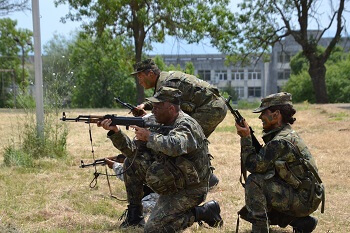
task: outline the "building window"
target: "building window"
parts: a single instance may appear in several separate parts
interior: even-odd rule
[[[261,78],[261,71],[259,70],[248,70],[248,80],[260,80]]]
[[[227,71],[225,70],[216,70],[215,72],[215,76],[216,80],[218,77],[218,80],[227,80]]]
[[[290,77],[290,70],[288,69],[281,71],[278,72],[278,80],[288,80]]]
[[[211,71],[209,70],[198,70],[198,74],[199,78],[205,81],[210,81],[211,79]]]
[[[261,87],[248,87],[248,97],[261,97]]]
[[[244,98],[244,87],[234,87],[234,89],[237,95],[238,99],[240,99]]]
[[[232,70],[232,80],[244,80],[244,70]]]
[[[291,59],[292,56],[290,52],[278,52],[278,62],[281,63],[289,63]]]

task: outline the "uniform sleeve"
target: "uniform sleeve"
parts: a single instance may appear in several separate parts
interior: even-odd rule
[[[147,147],[155,151],[158,151],[172,157],[175,157],[190,153],[198,148],[198,143],[192,132],[191,126],[188,124],[182,124],[170,131],[168,135],[164,135],[157,133],[152,133],[149,138],[147,145]]]
[[[273,140],[269,142],[257,153],[253,145],[252,144],[252,140],[250,136],[249,137],[241,138],[241,153],[242,161],[245,165],[246,169],[251,173],[264,173],[269,170],[274,169],[274,163],[278,158],[284,157],[290,153],[292,153],[291,149],[287,143],[282,140]]]
[[[125,134],[124,134],[121,130],[116,133],[112,132],[114,131],[109,131],[107,135],[107,136],[112,142],[114,146],[115,147],[119,150],[127,157],[133,157],[133,156],[136,152],[136,146],[133,140],[132,140]]]

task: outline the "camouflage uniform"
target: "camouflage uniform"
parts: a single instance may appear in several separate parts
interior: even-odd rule
[[[254,224],[257,226],[267,225],[267,219],[269,219],[269,224],[284,227],[297,217],[301,217],[308,216],[317,209],[323,196],[324,186],[316,179],[319,179],[316,166],[310,152],[303,141],[291,127],[290,124],[285,124],[280,127],[264,133],[263,138],[265,146],[257,153],[252,144],[252,140],[250,136],[241,138],[241,156],[242,162],[250,173],[245,185],[245,198],[246,204],[245,209],[240,210],[241,217],[253,223],[253,233],[254,231]],[[262,105],[253,112],[260,112],[271,106],[286,104],[290,104],[288,100],[292,96],[286,96],[282,94],[277,94],[264,98]]]
[[[159,76],[154,90],[154,94],[163,86],[172,87],[178,89],[182,92],[181,104],[180,106],[183,111],[195,119],[203,129],[205,136],[208,138],[215,129],[219,123],[221,123],[225,117],[227,112],[227,107],[217,88],[202,80],[193,75],[186,74],[179,71],[171,71],[169,72],[161,72]],[[135,72],[133,74],[144,70],[156,68],[155,62],[151,59],[147,59],[141,62],[140,62],[135,65]],[[152,102],[148,101],[144,103],[145,105],[144,110],[151,110],[153,107]]]
[[[210,172],[208,151],[207,146],[207,141],[201,128],[195,120],[180,110],[178,117],[173,124],[174,129],[155,129],[151,134],[147,143],[138,143],[128,137],[121,131],[117,133],[109,132],[108,136],[112,141],[115,147],[119,149],[127,158],[124,163],[124,168],[126,172],[124,175],[128,201],[132,205],[141,205],[141,201],[143,194],[142,184],[146,184],[159,194],[160,196],[145,226],[145,232],[173,232],[181,230],[192,225],[195,219],[192,209],[205,200],[208,189],[208,180]]]

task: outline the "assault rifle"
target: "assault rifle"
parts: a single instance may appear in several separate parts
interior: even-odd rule
[[[133,110],[137,109],[136,106],[133,105],[125,102],[121,101],[120,97],[115,97],[115,101],[119,103],[123,106],[131,110],[131,111],[135,111]]]
[[[230,104],[231,96],[229,96],[229,98],[225,100],[225,102],[228,108],[231,112],[235,118],[235,120],[237,123],[239,125],[243,127],[244,127],[244,119],[237,109],[233,109],[231,105]],[[254,134],[254,133],[253,129],[249,126],[251,136],[252,140],[252,143],[256,151],[256,153],[258,153],[262,147],[262,146],[257,139]],[[247,178],[247,171],[245,166],[243,162],[241,160],[241,172],[240,179],[239,179],[242,186],[245,187],[245,183],[243,183],[243,179],[245,182]]]
[[[145,111],[141,109],[139,109],[135,106],[129,103],[124,102],[119,98],[121,97],[115,97],[115,101],[120,104],[126,108],[130,109],[134,116],[139,117],[137,116],[141,116],[145,114]]]
[[[233,109],[231,105],[230,104],[231,96],[229,96],[229,98],[225,100],[225,102],[228,108],[231,112],[234,117],[235,117],[235,121],[241,126],[244,127],[244,119],[237,109]],[[257,139],[254,134],[254,133],[253,129],[249,126],[251,136],[253,145],[254,146],[257,153],[259,152],[262,147],[262,146]]]
[[[78,117],[74,118],[67,118],[65,112],[63,112],[63,117],[59,119],[63,121],[78,122],[83,122],[88,124],[91,123],[96,123],[105,119],[112,119],[111,126],[120,125],[126,126],[126,129],[129,129],[129,126],[134,125],[144,128],[167,129],[171,129],[174,127],[170,126],[164,126],[156,124],[151,124],[147,123],[147,121],[141,117],[119,117],[115,115],[111,114],[103,115],[104,116],[92,115],[79,115]]]
[[[98,159],[93,161],[95,162],[91,163],[85,164],[83,160],[81,160],[81,165],[78,167],[83,168],[84,168],[92,166],[94,166],[94,167],[98,165],[106,165],[106,161],[103,157],[103,159]]]
[[[91,163],[85,164],[83,160],[81,160],[81,165],[78,167],[83,168],[94,166],[94,167],[98,165],[106,165],[106,159],[104,158],[102,159],[97,159],[93,161],[95,162]],[[119,155],[112,157],[110,157],[108,158],[116,162],[123,163],[126,157],[124,156],[126,155],[120,154]]]

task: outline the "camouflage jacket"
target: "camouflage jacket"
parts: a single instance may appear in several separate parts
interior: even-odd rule
[[[160,87],[164,86],[171,87],[179,89],[182,93],[181,100],[181,109],[186,113],[190,114],[197,108],[203,105],[220,96],[219,92],[217,88],[202,80],[193,75],[186,74],[182,72],[178,71],[172,71],[168,72],[161,72],[156,84],[154,91],[154,94]],[[145,106],[145,110],[151,110],[153,106],[151,102],[147,101],[148,102],[144,102]]]
[[[144,159],[162,161],[171,160],[174,164],[178,164],[179,157],[185,158],[187,160],[193,165],[198,174],[200,182],[206,182],[210,173],[208,150],[208,142],[199,124],[191,117],[181,111],[180,111],[179,115],[173,124],[173,129],[165,131],[161,129],[157,129],[151,133],[146,146],[149,153],[143,153]],[[130,158],[134,156],[140,148],[138,148],[140,144],[137,145],[135,141],[131,139],[121,131],[115,133],[110,131],[108,135],[114,146],[122,152],[126,156]]]
[[[290,171],[292,172],[292,176],[294,176],[298,179],[303,180],[307,177],[308,170],[300,161],[301,157],[306,160],[314,169],[317,173],[315,162],[310,152],[305,144],[298,134],[293,130],[289,124],[287,124],[268,132],[264,133],[263,138],[265,146],[257,153],[252,145],[252,141],[250,135],[249,137],[241,138],[241,158],[247,170],[252,173],[263,173],[266,180],[276,175],[280,175],[281,178],[285,176],[284,173]],[[291,185],[298,186],[291,181]]]

